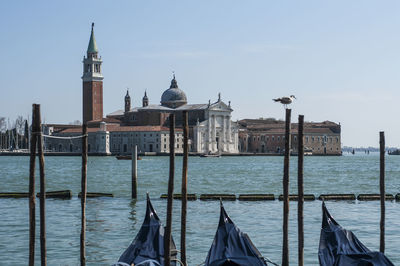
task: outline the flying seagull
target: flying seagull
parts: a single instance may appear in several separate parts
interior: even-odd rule
[[[292,103],[294,98],[295,99],[297,98],[293,95],[290,95],[290,97],[283,97],[275,99],[273,99],[273,101],[282,103],[283,104],[286,109],[287,107],[287,105]]]

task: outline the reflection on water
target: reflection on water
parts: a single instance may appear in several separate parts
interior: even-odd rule
[[[131,199],[130,172],[131,166],[129,161],[119,161],[111,157],[89,157],[88,174],[88,191],[114,193],[115,198],[87,198],[87,265],[108,265],[115,262],[132,241],[141,226],[145,212],[147,190],[159,216],[165,223],[166,200],[159,199],[160,195],[167,192],[168,157],[144,157],[138,164],[138,201]],[[238,157],[204,158],[189,157],[189,193],[265,193],[282,194],[282,157]],[[71,200],[48,199],[46,205],[48,261],[49,265],[79,265],[80,201],[76,196],[80,190],[80,157],[46,157],[47,190],[71,189],[74,195]],[[379,156],[372,154],[368,156],[305,157],[305,193],[315,194],[330,193],[379,193]],[[248,234],[263,255],[278,263],[281,259],[282,227],[282,203],[278,201],[258,202],[234,202],[224,202],[226,210],[238,227]],[[26,265],[28,260],[28,222],[29,218],[28,199],[0,199],[0,264]],[[187,248],[189,265],[196,265],[203,262],[212,243],[219,219],[219,203],[215,201],[197,201],[188,201]],[[326,202],[330,212],[342,226],[353,231],[366,246],[373,250],[379,250],[379,222],[380,212],[379,201],[367,202],[350,201],[346,202]],[[0,157],[0,191],[28,191],[28,157]],[[305,202],[304,210],[305,242],[305,265],[318,265],[317,255],[321,217],[321,201]],[[397,251],[400,241],[400,203],[387,201],[386,206],[386,255],[396,264],[400,264],[400,255]],[[388,193],[395,194],[400,191],[400,156],[387,156],[386,187]],[[292,265],[297,263],[297,202],[291,202],[289,221],[290,258]],[[175,200],[173,211],[173,235],[179,250],[180,216],[181,201]],[[176,157],[175,191],[180,192],[181,157]],[[290,192],[297,193],[296,164],[292,162]],[[37,202],[37,225],[36,260],[40,263],[39,220],[39,202]]]
[[[134,231],[136,227],[137,220],[136,213],[136,206],[137,200],[135,199],[133,199],[131,200],[129,205],[131,209],[129,219],[131,220],[132,230]]]

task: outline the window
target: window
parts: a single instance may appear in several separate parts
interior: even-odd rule
[[[312,142],[314,142],[314,137],[312,137]]]
[[[294,136],[294,141],[297,141],[297,136]]]
[[[278,136],[277,139],[277,141],[280,141],[280,136]]]
[[[272,136],[272,141],[274,141],[274,136]]]
[[[166,149],[166,144],[164,144],[164,149]]]
[[[306,143],[308,143],[308,137],[306,137]]]

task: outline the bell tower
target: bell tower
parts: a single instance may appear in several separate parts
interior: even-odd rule
[[[94,34],[94,23],[92,23],[91,35],[90,38],[86,56],[83,60],[83,74],[82,78],[83,82],[83,123],[87,123],[89,121],[98,121],[102,120],[103,116],[103,76],[101,70],[101,66],[102,62],[101,57],[98,56],[98,50]]]
[[[127,88],[127,92],[125,98],[125,112],[129,112],[131,108],[131,97],[129,95],[129,91]]]
[[[142,99],[142,107],[144,107],[148,106],[149,102],[149,100],[147,96],[147,92],[145,91],[144,97]]]

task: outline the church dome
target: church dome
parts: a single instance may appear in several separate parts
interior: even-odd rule
[[[178,88],[177,82],[174,75],[173,79],[171,80],[171,84],[169,89],[168,89],[162,94],[161,101],[161,105],[166,106],[171,108],[175,108],[185,104],[187,104],[187,99],[185,94],[182,90]]]

